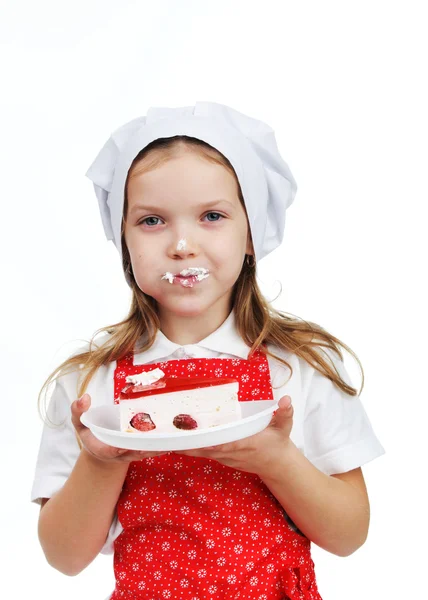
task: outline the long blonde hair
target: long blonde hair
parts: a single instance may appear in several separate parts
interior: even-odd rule
[[[232,173],[236,181],[240,201],[245,210],[245,204],[237,177],[231,164],[221,153],[203,141],[186,136],[176,136],[156,140],[143,149],[135,158],[129,170],[124,193],[124,217],[122,225],[122,242],[123,268],[133,292],[128,316],[122,321],[96,330],[89,343],[88,350],[71,356],[57,367],[44,382],[39,394],[39,411],[41,412],[41,402],[51,384],[61,375],[74,371],[81,371],[76,396],[82,396],[98,368],[135,351],[144,352],[152,346],[160,326],[155,300],[141,291],[133,277],[129,253],[125,242],[124,231],[128,208],[127,185],[130,178],[153,169],[184,151],[193,152],[207,160],[221,165]],[[293,369],[286,360],[268,350],[265,344],[271,344],[279,349],[289,351],[300,357],[335,384],[340,389],[351,396],[357,395],[357,390],[342,379],[325,349],[331,350],[343,361],[342,348],[351,354],[359,364],[362,376],[361,392],[364,386],[364,372],[358,357],[347,345],[318,325],[273,308],[263,296],[257,284],[255,266],[245,260],[233,290],[232,303],[238,332],[246,344],[251,348],[250,354],[259,349],[267,355],[275,358],[289,368],[291,377]],[[94,339],[101,332],[108,332],[107,339],[99,346]]]

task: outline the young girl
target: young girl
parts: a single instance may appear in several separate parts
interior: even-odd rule
[[[262,296],[256,282],[256,263],[282,242],[286,211],[297,190],[292,174],[278,152],[273,131],[267,125],[220,104],[202,102],[193,107],[149,110],[147,116],[129,122],[113,133],[88,171],[96,192],[107,237],[113,240],[120,254],[126,279],[132,291],[132,304],[126,320],[101,330],[104,334],[69,358],[49,377],[43,389],[55,380],[37,463],[32,500],[41,504],[38,536],[50,565],[70,576],[79,573],[100,553],[113,553],[116,585],[109,599],[156,600],[173,599],[320,600],[310,550],[311,542],[339,556],[349,556],[366,541],[369,523],[369,502],[360,466],[384,453],[344,366],[340,346],[356,356],[345,344],[316,324],[289,317],[273,309]],[[79,420],[88,407],[115,403],[127,377],[159,367],[169,376],[232,376],[239,380],[239,400],[276,399],[279,407],[266,430],[245,439],[204,449],[175,452],[138,452],[103,445]]]

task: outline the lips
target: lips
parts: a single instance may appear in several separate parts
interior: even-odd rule
[[[185,277],[180,275],[175,277],[174,278],[173,283],[178,283],[183,287],[193,287],[195,283],[198,283],[199,281],[196,276],[189,276]]]
[[[209,276],[209,270],[203,267],[190,267],[183,270],[175,274],[167,272],[162,276],[162,279],[166,279],[172,284],[178,284],[184,287],[193,287],[197,283],[198,283]]]

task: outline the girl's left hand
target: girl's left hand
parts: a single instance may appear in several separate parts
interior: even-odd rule
[[[232,468],[256,474],[260,476],[265,475],[273,468],[281,452],[285,452],[291,443],[289,438],[293,422],[293,410],[290,396],[284,396],[279,400],[278,407],[268,427],[259,433],[244,439],[216,446],[199,449],[175,452],[179,454],[212,459]]]

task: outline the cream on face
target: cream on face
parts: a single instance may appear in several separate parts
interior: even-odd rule
[[[179,241],[177,245],[177,251],[181,251],[186,249],[186,239],[184,238],[180,240]]]
[[[161,279],[164,280],[168,280],[172,284],[179,284],[183,287],[193,287],[194,284],[205,279],[209,276],[209,270],[203,267],[190,267],[192,268],[183,269],[179,274],[173,274],[169,272],[164,273]]]

